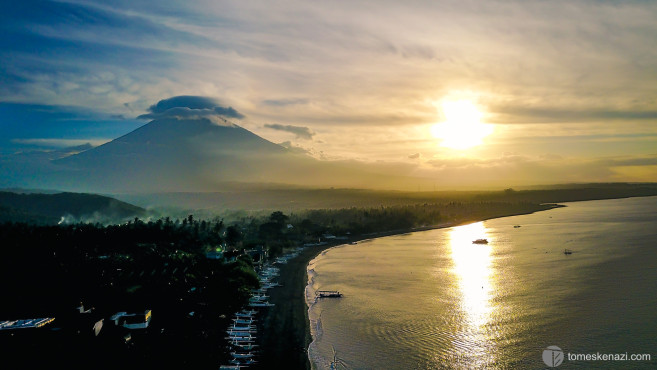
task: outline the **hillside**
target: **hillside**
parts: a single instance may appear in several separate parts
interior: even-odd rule
[[[64,222],[75,222],[79,221],[90,222],[105,222],[118,221],[144,215],[146,211],[142,208],[109,197],[92,194],[70,193],[44,194],[35,193],[25,194],[10,192],[0,192],[0,222],[23,222],[45,224]]]

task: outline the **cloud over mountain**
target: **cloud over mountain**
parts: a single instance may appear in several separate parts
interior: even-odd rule
[[[312,140],[315,133],[307,127],[301,126],[288,125],[274,124],[265,124],[264,127],[276,130],[292,133],[297,136],[296,138],[308,140]]]
[[[189,119],[207,118],[217,116],[241,119],[246,117],[230,106],[226,107],[222,106],[220,102],[214,98],[199,96],[176,96],[170,98],[161,100],[148,108],[149,113],[143,114],[137,117],[139,119],[159,119],[166,118]]]

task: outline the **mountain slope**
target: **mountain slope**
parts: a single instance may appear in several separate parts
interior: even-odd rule
[[[139,129],[96,148],[54,161],[61,171],[54,187],[78,191],[109,192],[203,192],[216,190],[218,185],[226,182],[277,183],[327,187],[336,186],[368,187],[383,183],[390,183],[393,177],[369,172],[364,166],[358,166],[353,163],[320,161],[305,155],[295,153],[279,145],[270,142],[243,128],[223,120],[218,124],[207,119],[186,119],[166,118],[152,121]]]
[[[261,137],[220,117],[184,119],[170,117],[157,119],[123,136],[97,147],[69,155],[58,153],[43,153],[37,156],[38,161],[30,160],[32,156],[23,154],[0,160],[0,168],[4,175],[0,180],[0,187],[47,188],[78,192],[113,193],[210,192],[219,190],[221,183],[273,183],[328,188],[333,187],[372,188],[382,189],[415,187],[419,180],[384,168],[354,161],[329,161],[319,160],[268,141]]]
[[[286,149],[270,142],[238,126],[228,124],[218,125],[206,119],[188,120],[169,119],[153,121],[130,133],[94,149],[55,161],[70,174],[69,180],[63,179],[66,188],[87,188],[96,191],[178,191],[187,189],[202,191],[212,187],[215,180],[242,180],[254,171],[262,170],[262,163],[288,153]]]
[[[47,194],[22,194],[10,192],[0,192],[0,221],[48,223],[56,223],[63,218],[78,221],[102,221],[121,220],[143,215],[147,212],[142,208],[109,197],[92,194],[67,193]]]

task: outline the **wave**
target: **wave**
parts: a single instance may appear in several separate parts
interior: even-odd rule
[[[326,249],[308,263],[307,270],[308,281],[305,292],[306,303],[308,307],[308,317],[312,341],[309,345],[307,353],[311,365],[311,369],[316,369],[316,364],[326,362],[326,359],[321,356],[320,352],[316,349],[317,343],[323,334],[321,316],[321,307],[317,305],[316,293],[319,288],[316,279],[320,275],[314,270],[317,263],[331,250],[347,246],[347,244],[342,244]]]

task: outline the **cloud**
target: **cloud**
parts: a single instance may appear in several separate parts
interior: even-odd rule
[[[603,159],[598,162],[602,165],[606,165],[611,167],[620,166],[657,166],[657,156],[635,156],[633,157],[619,158],[615,158]]]
[[[441,169],[455,168],[464,169],[499,168],[497,167],[515,166],[541,162],[548,162],[553,159],[561,157],[540,156],[536,158],[515,153],[505,153],[501,157],[487,158],[453,157],[428,159],[426,163],[436,168]]]
[[[24,0],[0,11],[0,27],[5,37],[0,38],[0,102],[82,107],[107,114],[152,118],[169,110],[178,117],[237,117],[243,113],[255,122],[250,129],[258,130],[264,122],[280,122],[299,127],[308,126],[322,133],[325,145],[313,140],[313,146],[333,156],[399,159],[417,151],[431,157],[433,148],[392,141],[399,136],[409,139],[430,136],[413,127],[435,123],[440,117],[433,104],[455,91],[470,90],[498,123],[518,123],[499,128],[518,135],[499,138],[516,150],[536,156],[548,144],[536,145],[536,125],[520,125],[533,122],[561,122],[572,125],[561,131],[546,123],[545,129],[568,137],[592,134],[594,125],[605,125],[612,141],[620,133],[638,133],[642,137],[622,139],[627,143],[601,144],[599,139],[572,146],[554,137],[554,143],[582,158],[594,158],[615,149],[614,153],[643,154],[655,146],[654,128],[648,125],[656,119],[657,49],[650,48],[657,33],[657,3],[642,1],[595,1],[449,0],[408,4],[390,0],[381,0],[374,8],[370,2],[308,2],[293,0],[274,5],[269,2],[235,2],[229,7],[216,2],[117,0],[108,5],[98,1],[39,2]],[[61,132],[41,132],[39,121],[16,118],[9,133],[0,124],[0,139],[18,137],[66,137]],[[149,107],[163,96],[198,96],[183,102],[167,98],[154,113]],[[234,109],[196,95],[230,97]],[[491,158],[507,148],[498,146],[482,154]],[[106,133],[83,133],[84,137],[111,137]],[[126,127],[137,123],[114,121],[114,127]],[[386,126],[397,133],[387,136]],[[30,132],[17,136],[18,129]]]
[[[228,108],[218,106],[214,108],[214,111],[218,114],[225,117],[241,119],[242,119],[246,117],[242,114],[238,112],[233,108],[231,107],[226,107]]]
[[[264,127],[276,130],[283,131],[295,134],[296,138],[308,140],[312,140],[315,133],[307,127],[290,125],[270,124],[265,124]]]
[[[615,181],[614,172],[610,167],[608,163],[604,163],[597,159],[586,159],[566,158],[560,159],[514,154],[508,154],[499,157],[486,159],[461,157],[447,158],[435,158],[426,162],[429,168],[424,168],[425,176],[435,178],[441,186],[451,187],[472,186],[488,187],[493,186],[504,186],[533,185],[554,183],[594,181]]]
[[[158,119],[167,118],[188,119],[209,118],[219,116],[224,117],[241,119],[246,117],[231,107],[224,107],[220,105],[219,101],[213,98],[198,96],[177,96],[168,99],[164,99],[153,105],[148,108],[149,113],[138,116],[137,119]]]
[[[149,107],[149,111],[154,114],[164,113],[168,110],[173,108],[184,107],[191,109],[206,110],[211,110],[220,105],[217,100],[212,98],[200,96],[176,96],[171,98],[161,100],[157,103]]]
[[[290,152],[294,153],[307,155],[311,156],[315,156],[316,153],[311,149],[304,148],[300,146],[292,144],[292,142],[290,141],[285,141],[278,144],[288,149]]]
[[[17,144],[49,148],[80,149],[87,149],[104,144],[111,140],[105,139],[68,139],[46,138],[31,138],[27,139],[12,139],[11,142]]]
[[[263,104],[273,106],[284,106],[295,105],[306,104],[310,101],[308,99],[298,98],[289,98],[287,99],[271,99],[263,100]]]
[[[573,108],[558,106],[531,107],[519,105],[517,106],[508,105],[504,106],[493,106],[489,107],[490,112],[496,116],[498,123],[553,123],[570,122],[617,121],[652,120],[657,119],[657,110],[645,110],[640,108],[634,109],[603,109],[595,107]]]

